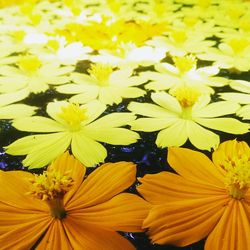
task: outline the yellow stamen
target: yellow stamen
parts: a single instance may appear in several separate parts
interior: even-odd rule
[[[182,30],[178,31],[175,31],[171,32],[171,36],[174,41],[174,42],[179,43],[184,43],[186,41],[187,37],[186,32]]]
[[[97,80],[99,85],[102,86],[107,86],[109,84],[109,80],[108,82],[110,76],[113,71],[112,67],[108,65],[100,64],[91,64],[91,68],[88,71],[88,72],[93,78]]]
[[[11,32],[12,37],[13,37],[16,42],[22,42],[26,34],[26,32],[22,30],[18,30],[18,31]]]
[[[23,56],[25,57],[21,57],[19,61],[19,68],[27,73],[32,74],[30,73],[35,73],[40,67],[41,66],[41,62],[38,58],[37,56]]]
[[[32,184],[31,187],[31,191],[26,194],[31,195],[46,202],[50,208],[51,216],[58,219],[62,219],[66,216],[66,212],[63,205],[63,197],[70,189],[73,186],[74,182],[71,176],[67,173],[62,174],[56,171],[52,170],[50,171],[46,171],[40,175],[34,175],[34,177],[28,181]]]
[[[242,199],[250,186],[250,150],[247,144],[244,142],[231,141],[230,143],[234,143],[234,146],[226,155],[223,149],[221,150],[223,155],[220,157],[224,160],[218,165],[224,169],[226,173],[225,180],[225,185],[229,193],[233,198],[238,199]]]
[[[241,52],[243,52],[246,47],[250,46],[250,43],[248,39],[244,38],[238,38],[240,39],[234,38],[236,39],[231,39],[228,43],[229,46],[231,47],[235,54],[237,54]]]
[[[193,106],[194,104],[198,99],[200,95],[200,93],[197,89],[189,87],[183,86],[184,87],[180,87],[172,91],[171,92],[172,95],[176,97],[180,104],[183,108],[188,108]]]
[[[196,68],[196,64],[197,60],[196,61],[195,57],[191,56],[186,56],[182,57],[173,57],[173,60],[175,65],[181,73],[185,73],[189,71],[193,68]]]
[[[85,112],[87,112],[83,109],[77,104],[69,104],[68,106],[60,108],[62,112],[59,115],[59,117],[63,119],[69,127],[70,130],[73,131],[79,131],[81,127],[81,122],[86,119],[86,115]]]
[[[58,41],[56,40],[49,40],[47,43],[47,47],[52,50],[55,51],[57,51],[59,49],[60,45]]]

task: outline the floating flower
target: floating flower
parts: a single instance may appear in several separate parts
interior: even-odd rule
[[[211,86],[220,87],[225,85],[228,83],[228,79],[214,76],[219,73],[219,68],[212,66],[197,68],[197,61],[195,57],[188,55],[190,56],[177,57],[173,57],[174,65],[167,63],[161,63],[154,66],[157,72],[151,71],[145,71],[139,74],[152,82],[145,85],[145,88],[153,90],[158,91],[177,88],[181,86],[185,86],[194,87],[198,89],[203,93],[215,93]]]
[[[250,40],[246,38],[233,38],[228,41],[223,43],[219,43],[218,48],[212,48],[208,49],[205,53],[198,55],[197,55],[200,59],[205,60],[214,61],[214,65],[219,67],[220,68],[242,71],[246,71],[250,70]]]
[[[153,243],[162,244],[170,244],[182,247],[198,241],[206,237],[205,250],[235,250],[250,249],[250,240],[249,236],[250,230],[250,198],[249,194],[250,180],[250,149],[246,142],[239,142],[233,140],[223,142],[213,154],[213,163],[208,157],[201,153],[189,149],[181,148],[169,148],[168,157],[168,161],[170,165],[179,175],[167,172],[162,172],[154,175],[148,174],[138,180],[142,183],[138,188],[139,193],[148,201],[153,205],[148,215],[143,224],[144,229],[148,228],[148,233]]]
[[[199,33],[195,34],[190,34],[183,29],[177,30],[179,29],[169,32],[169,37],[161,36],[155,37],[151,40],[148,41],[147,44],[155,47],[162,48],[166,49],[171,56],[178,56],[180,57],[185,55],[191,53],[195,54],[205,52],[211,47],[215,44],[215,42],[210,40],[205,40],[206,37],[203,34]]]
[[[244,92],[243,93],[235,92],[229,92],[221,93],[219,94],[222,99],[236,102],[240,104],[246,104],[237,110],[236,114],[244,119],[250,119],[250,82],[242,80],[232,80],[230,83],[230,87],[238,91]]]
[[[57,87],[57,91],[61,93],[72,94],[77,94],[70,98],[71,102],[82,103],[86,103],[96,99],[105,104],[109,104],[109,105],[121,103],[123,98],[133,98],[143,96],[146,92],[135,86],[143,84],[146,80],[142,77],[136,76],[132,76],[133,70],[129,68],[118,70],[114,70],[110,65],[100,64],[92,64],[90,69],[88,70],[89,74],[77,73],[72,73],[71,78],[74,83],[72,84],[66,84],[62,86]]]
[[[126,44],[122,43],[113,50],[100,50],[98,55],[91,57],[91,60],[98,63],[107,64],[120,68],[130,68],[128,67],[135,68],[139,66],[139,65],[144,66],[148,66],[153,65],[160,62],[166,55],[166,50],[162,48],[155,48],[148,46],[144,46],[138,47],[132,43],[128,43]]]
[[[206,129],[203,127],[234,134],[243,134],[248,132],[249,125],[241,122],[233,118],[225,118],[220,116],[222,116],[234,113],[240,106],[234,102],[228,101],[222,101],[211,103],[209,95],[200,95],[196,88],[180,87],[173,94],[174,96],[168,94],[164,92],[152,93],[151,98],[157,104],[131,102],[127,108],[134,113],[148,117],[146,118],[140,118],[130,123],[132,130],[149,132],[161,130],[157,136],[156,143],[158,147],[182,146],[188,139],[194,146],[200,149],[209,150],[218,146],[220,139],[218,135],[213,132]]]
[[[65,151],[70,146],[74,156],[83,163],[86,167],[95,166],[98,162],[103,162],[107,155],[106,148],[96,141],[117,145],[127,145],[136,142],[139,137],[137,133],[124,128],[120,128],[135,119],[135,116],[130,113],[112,113],[97,119],[105,110],[106,106],[96,101],[80,106],[77,104],[69,103],[65,101],[51,102],[47,107],[47,112],[50,118],[39,116],[35,116],[27,118],[21,118],[14,121],[12,125],[18,130],[32,132],[39,132],[44,134],[31,135],[21,138],[6,147],[6,152],[13,155],[27,155],[23,162],[24,166],[28,166],[31,168],[39,168],[48,164]]]
[[[20,57],[17,63],[19,68],[12,66],[4,66],[0,67],[0,74],[2,75],[0,78],[0,92],[4,93],[9,92],[14,92],[22,89],[26,90],[26,97],[31,93],[39,93],[44,92],[49,89],[49,85],[55,85],[62,84],[66,83],[69,79],[67,75],[73,71],[75,67],[69,66],[61,67],[58,63],[54,62],[50,63],[44,63],[36,56],[31,55],[27,56]]]
[[[6,172],[0,171],[0,183],[1,188],[0,197],[0,222],[1,230],[0,242],[2,250],[13,249],[31,249],[36,243],[36,249],[63,249],[67,250],[74,249],[136,249],[133,245],[116,231],[140,232],[142,222],[148,211],[149,205],[142,199],[135,195],[121,192],[133,184],[135,180],[136,169],[134,164],[127,162],[105,163],[84,179],[86,168],[72,156],[66,152],[52,163],[44,173],[40,175],[36,175],[22,171],[14,171]]]

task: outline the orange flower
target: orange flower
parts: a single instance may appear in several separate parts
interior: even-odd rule
[[[29,249],[37,243],[36,249],[43,249],[50,250],[61,249],[66,250],[73,249],[77,250],[82,249],[94,250],[99,249],[135,249],[133,245],[115,231],[142,232],[141,225],[148,211],[148,206],[147,202],[135,195],[121,192],[130,186],[135,180],[136,169],[134,164],[129,162],[105,163],[84,179],[86,169],[83,165],[67,152],[66,152],[49,166],[47,170],[41,175],[34,175],[30,173],[22,171],[0,172],[0,245],[1,250],[13,249]]]
[[[170,165],[179,175],[167,172],[163,172],[152,175],[147,175],[139,179],[142,184],[137,188],[143,197],[153,205],[148,215],[143,224],[143,228],[148,228],[148,232],[152,242],[160,244],[170,244],[180,246],[186,246],[207,237],[205,245],[205,250],[250,250],[250,244],[250,147],[244,142],[239,142],[234,140],[223,142],[213,154],[213,163],[208,157],[201,153],[189,149],[181,148],[169,148],[168,157],[168,161]]]

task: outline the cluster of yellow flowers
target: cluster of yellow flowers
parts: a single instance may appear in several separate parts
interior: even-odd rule
[[[249,189],[250,181],[249,167],[250,151],[247,143],[234,140],[224,141],[244,134],[249,137],[250,101],[250,0],[144,0],[47,0],[9,1],[1,0],[0,5],[0,121],[7,122],[22,135],[7,145],[0,142],[5,154],[25,157],[21,163],[30,170],[49,166],[42,176],[20,171],[0,172],[0,233],[0,246],[4,249],[29,249],[40,239],[36,249],[134,249],[133,245],[115,231],[141,232],[146,230],[153,243],[186,246],[207,237],[205,249],[226,250],[250,249],[248,235],[250,231]],[[107,145],[122,146],[137,145],[148,135],[152,135],[157,148],[168,148],[168,163],[180,175],[164,172],[151,175],[145,170],[146,175],[138,179],[141,184],[136,188],[144,199],[136,195],[122,192],[136,182],[136,168],[132,162],[105,163],[109,154]],[[202,153],[178,146],[184,146],[212,152],[213,163]],[[54,96],[41,103],[34,101],[42,96]],[[97,168],[85,178],[85,172],[88,167]],[[16,233],[21,237],[12,239]],[[11,218],[7,216],[10,212],[14,214]],[[101,238],[96,241],[96,234]],[[118,108],[123,105],[122,111]]]

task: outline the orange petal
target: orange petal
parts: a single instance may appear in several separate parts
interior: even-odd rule
[[[136,170],[136,165],[130,162],[118,162],[116,163],[108,163],[104,164],[98,168],[87,177],[67,205],[67,210],[77,209],[92,206],[97,204],[102,203],[110,199],[117,194],[121,192],[127,188],[132,185],[135,180]]]
[[[0,242],[1,250],[20,249],[30,249],[38,241],[41,236],[49,226],[51,222],[51,217],[42,214],[38,215],[34,215],[30,214],[26,216],[26,221],[24,221],[24,218],[16,214],[12,215],[11,209],[9,213],[1,214],[0,225],[1,228],[3,224],[3,228],[9,230],[5,233],[1,234],[0,238]],[[11,226],[8,227],[8,218]],[[6,216],[5,219],[1,216]],[[18,224],[15,224],[15,219]]]
[[[192,181],[199,183],[203,183],[213,185],[219,187],[225,187],[223,182],[224,176],[219,171],[210,159],[205,155],[199,152],[192,150],[184,148],[177,148],[173,147],[168,149],[168,161],[171,167],[179,174],[185,178]]]
[[[95,250],[99,249],[118,250],[135,250],[135,247],[126,239],[119,234],[113,231],[104,230],[79,220],[78,218],[74,219],[69,216],[66,220],[63,221],[66,234],[74,250],[75,249],[82,249]],[[55,248],[58,249],[60,248]]]
[[[146,217],[149,211],[150,206],[146,201],[139,197],[132,194],[124,193],[116,196],[110,200],[101,204],[83,209],[80,211],[75,211],[68,214],[72,217],[90,224],[96,225],[98,227],[110,230],[116,231],[139,232],[143,231],[142,228],[142,222]]]
[[[74,249],[71,245],[64,230],[62,223],[60,220],[54,220],[52,224],[50,226],[46,233],[39,244],[36,248],[36,250],[60,250],[72,250]],[[80,249],[82,248],[77,248]]]
[[[68,201],[74,194],[81,184],[83,180],[86,170],[85,166],[82,165],[80,161],[79,161],[67,152],[65,152],[54,161],[48,168],[48,170],[55,170],[62,174],[62,175],[66,173],[67,172],[69,172],[74,181],[74,185],[70,190],[64,197],[64,203],[66,204]]]
[[[28,180],[33,178],[33,174],[23,171],[12,171],[6,172],[0,171],[0,202],[8,204],[17,208],[28,209],[29,209],[33,211],[39,210],[37,211],[48,211],[48,208],[45,202],[41,202],[43,201],[34,198],[26,193],[30,191],[30,185],[31,185]]]
[[[244,207],[241,201],[239,200],[232,199],[220,220],[212,232],[207,239],[205,246],[205,250],[250,250],[250,226],[249,219],[246,214]]]
[[[26,225],[27,222],[31,221],[39,221],[43,219],[49,221],[51,217],[49,213],[49,211],[45,212],[37,210],[29,210],[17,208],[4,203],[0,203],[0,235],[16,229],[18,227],[24,225]]]
[[[200,199],[194,199],[172,202],[154,206],[150,212],[148,217],[144,220],[143,228],[149,228],[149,236],[153,243],[164,244],[170,244],[180,246],[185,246],[191,244],[200,240],[207,236],[212,230],[222,215],[225,209],[226,199],[222,200],[220,196],[218,197],[211,197]]]
[[[138,178],[142,184],[137,187],[137,189],[142,196],[148,201],[153,204],[161,204],[167,201],[176,201],[184,199],[191,199],[207,197],[212,196],[221,196],[222,200],[228,196],[225,189],[210,185],[209,182],[207,185],[191,181],[184,178],[176,174],[170,173],[165,171],[157,174],[147,174],[142,178]]]

